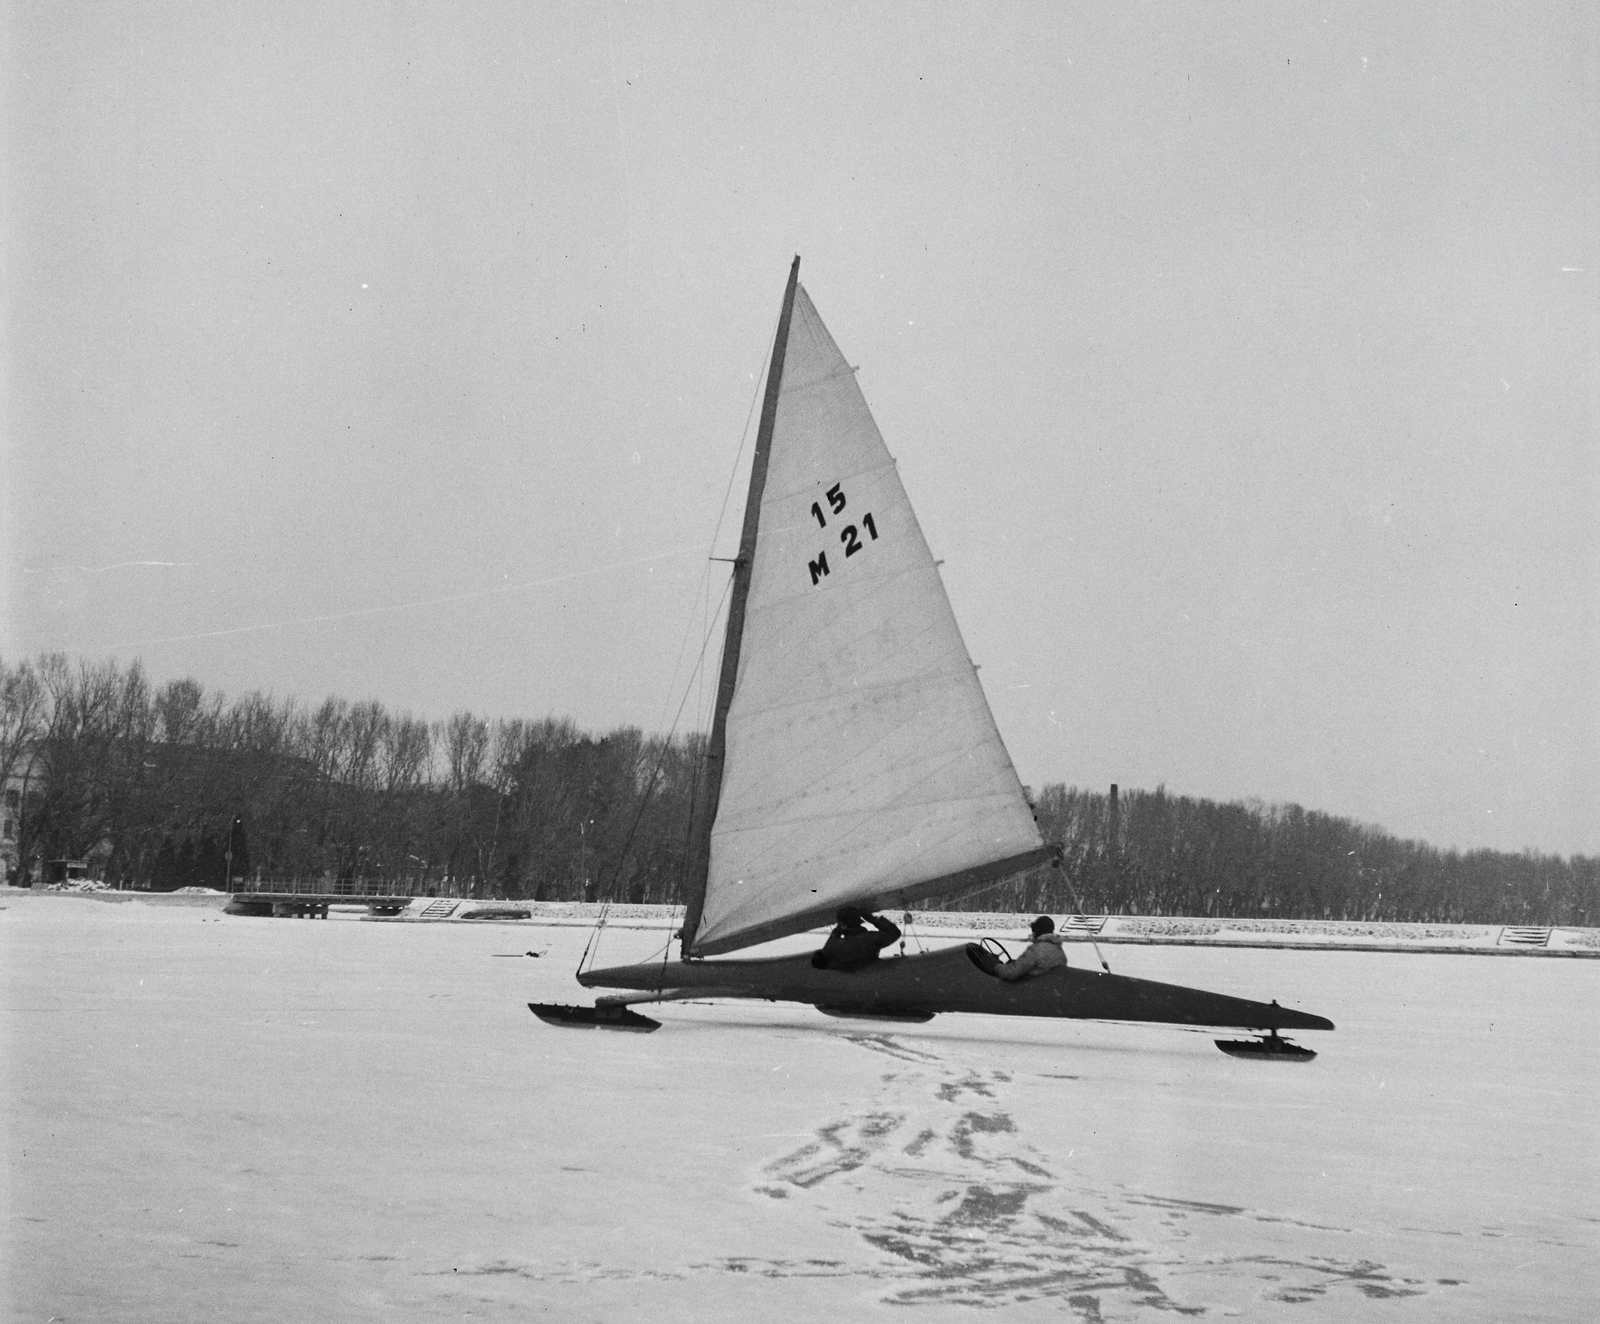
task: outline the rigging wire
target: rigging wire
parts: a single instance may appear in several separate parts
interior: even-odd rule
[[[610,883],[614,886],[654,791],[670,748],[670,742],[678,727],[684,708],[687,704],[694,677],[702,671],[708,645],[712,636],[708,634],[702,644],[700,655],[666,737],[663,741],[655,765],[624,840],[622,849],[612,870]],[[725,586],[724,599],[729,590]],[[602,888],[608,895],[610,889]],[[698,777],[693,785],[698,785]]]
[[[622,849],[613,867],[610,883],[614,886],[652,796],[690,696],[696,692],[696,680],[700,682],[697,709],[703,726],[705,699],[705,658],[732,586],[733,576],[728,575],[716,609],[705,622],[702,644],[693,669],[684,684],[683,693],[633,820],[625,837]],[[709,546],[701,581],[707,604],[710,600],[710,564],[726,518],[740,463],[749,441],[751,424],[770,365],[771,347],[778,323],[774,322],[772,332],[764,339],[767,346],[747,411],[747,415]],[[676,689],[677,679],[693,628],[692,618],[686,623],[675,663],[669,693]],[[608,898],[579,965],[580,973],[591,946],[597,947],[599,935],[604,926]],[[691,811],[689,815],[692,829],[694,804],[698,797],[701,770],[696,766],[691,783]],[[680,885],[687,881],[686,874],[680,874]],[[602,891],[608,893],[611,888],[602,886]]]
[[[710,565],[728,513],[741,461],[750,440],[750,431],[771,365],[771,356],[781,311],[764,341],[762,365],[755,377],[747,415],[707,553],[706,570],[701,580],[709,608]],[[731,572],[725,579],[722,594],[714,611],[707,611],[701,649],[694,669],[685,685],[684,697],[674,721],[674,731],[691,692],[697,689],[696,730],[709,731],[710,708],[714,707],[714,692],[707,696],[708,670],[704,665],[711,642],[715,637],[733,586],[734,576]],[[685,844],[679,876],[680,890],[688,885],[695,831],[696,809],[699,804],[704,764],[704,758],[696,761],[691,780],[690,812],[687,818]]]
[[[690,795],[690,812],[686,817],[684,847],[680,860],[679,878],[680,894],[687,888],[691,869],[697,810],[700,794],[704,758],[696,761],[691,778]],[[678,934],[681,945],[685,941],[680,928]]]
[[[666,972],[671,945],[671,935],[677,931],[681,923],[680,915],[686,912],[686,907],[680,906],[673,906],[673,918],[669,924],[668,937],[661,950],[661,976],[660,991],[664,991],[666,986]]]
[[[755,380],[755,387],[747,411],[747,415],[727,484],[707,551],[707,555],[700,582],[705,591],[705,600],[709,606],[710,564],[727,515],[741,459],[749,442],[751,422],[764,384],[771,353],[770,345],[776,333],[776,320],[767,339],[768,348],[764,352],[761,367]],[[675,691],[679,670],[693,630],[693,616],[686,623],[668,690],[669,695]],[[714,630],[715,620],[715,616],[705,623],[708,634]],[[692,673],[685,686],[695,683]]]
[[[902,937],[900,943],[901,956],[905,955],[906,939],[911,939],[916,945],[918,954],[925,954],[926,950],[919,933],[914,928],[914,916],[910,908],[906,907],[902,916]]]
[[[755,417],[755,406],[762,396],[762,390],[770,368],[772,348],[776,337],[777,326],[781,319],[781,312],[772,325],[772,330],[766,338],[761,370],[757,377],[739,447],[728,480],[716,529],[713,535],[712,551],[726,516],[739,466],[748,440],[751,420]]]
[[[599,940],[605,926],[610,905],[610,901],[604,901],[602,905],[595,927],[591,929],[589,937],[579,963],[577,973],[581,975],[589,958],[592,947],[597,961],[598,949]]]
[[[1080,917],[1085,917],[1087,912],[1083,908],[1082,902],[1072,884],[1070,874],[1065,865],[1063,852],[1060,846],[1055,846],[1055,866],[1060,869],[1069,894],[1077,908],[1075,913]],[[1112,972],[1093,935],[1090,934],[1090,943],[1103,970],[1108,974]]]

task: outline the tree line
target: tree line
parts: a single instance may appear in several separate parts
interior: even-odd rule
[[[1165,789],[1128,791],[1118,796],[1055,785],[1044,787],[1034,807],[1045,839],[1062,847],[1062,865],[1001,883],[961,902],[962,908],[1050,912],[1551,926],[1600,926],[1600,858],[1438,848],[1393,836],[1382,829],[1289,804],[1226,803],[1169,794]]]
[[[153,686],[141,666],[73,660],[54,654],[0,669],[0,768],[7,791],[6,825],[16,866],[44,876],[53,861],[89,860],[94,874],[114,886],[161,890],[186,885],[226,888],[231,877],[303,886],[328,882],[384,880],[406,890],[545,899],[594,899],[602,894],[637,901],[669,901],[679,896],[701,741],[649,737],[630,727],[593,738],[565,720],[490,720],[464,711],[437,723],[390,711],[377,701],[325,700],[313,707],[253,692],[230,700],[188,678]]]
[[[703,736],[661,737],[626,726],[595,737],[563,719],[492,719],[461,710],[443,722],[333,697],[311,706],[254,692],[231,699],[188,678],[154,685],[140,666],[48,656],[0,667],[0,754],[9,868],[43,877],[57,861],[89,860],[94,874],[113,886],[157,890],[255,880],[301,887],[348,880],[391,883],[397,891],[505,898],[678,903],[683,896],[704,751]],[[1192,916],[1587,925],[1600,923],[1600,859],[1439,849],[1298,806],[1216,802],[1136,789],[1118,797],[1051,784],[1034,801],[1041,830],[1061,851],[1061,862],[945,903],[949,908]]]

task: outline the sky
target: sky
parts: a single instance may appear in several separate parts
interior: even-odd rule
[[[417,715],[568,716],[589,729],[671,727],[736,539],[752,411],[790,260],[853,365],[920,518],[1022,781],[1303,804],[1445,847],[1600,854],[1600,14],[1591,6],[880,4],[626,4],[11,4],[5,17],[3,656],[112,657],[233,694],[374,699]]]

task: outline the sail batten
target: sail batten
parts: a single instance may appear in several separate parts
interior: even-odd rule
[[[782,370],[772,402],[763,485],[745,519],[754,533],[738,639],[729,638],[738,658],[725,713],[717,808],[709,839],[704,898],[685,948],[693,955],[730,950],[812,927],[843,905],[902,905],[993,881],[1049,858],[976,676],[929,549],[851,368],[800,286],[794,290]]]

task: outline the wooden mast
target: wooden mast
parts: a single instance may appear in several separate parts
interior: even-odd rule
[[[706,761],[706,787],[694,827],[687,912],[680,934],[683,960],[689,959],[702,916],[709,869],[711,834],[719,804],[726,743],[726,720],[737,678],[747,600],[751,582],[756,540],[800,261],[798,254],[791,265],[770,361],[742,527],[740,547],[734,567],[721,668]]]

